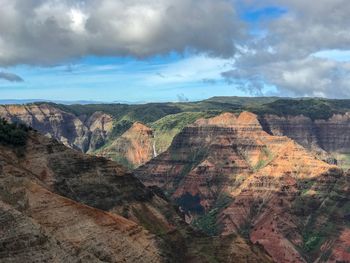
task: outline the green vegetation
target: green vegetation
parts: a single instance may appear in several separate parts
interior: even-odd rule
[[[337,161],[337,163],[342,169],[346,171],[346,170],[350,169],[350,153],[334,153],[334,156]]]
[[[122,120],[114,122],[113,129],[111,135],[110,134],[111,139],[116,138],[118,138],[120,136],[130,128],[133,124],[133,122],[131,121],[122,119]]]
[[[167,115],[174,114],[178,113],[182,111],[176,104],[170,103],[160,103],[138,104],[134,105],[122,104],[97,104],[79,105],[80,104],[73,105],[51,104],[65,111],[72,113],[77,116],[84,116],[82,115],[90,116],[96,112],[103,112],[111,115],[118,121],[122,119],[132,121],[132,122],[139,121],[143,123],[148,123],[153,122]]]
[[[208,102],[212,102],[229,104],[234,105],[238,108],[257,107],[264,104],[271,103],[275,101],[281,99],[278,97],[247,97],[227,96],[216,96],[206,100],[204,101]]]
[[[88,117],[97,112],[103,112],[112,115],[114,119],[114,126],[110,140],[107,144],[109,144],[129,128],[134,122],[138,121],[149,126],[154,130],[155,136],[155,144],[157,152],[162,152],[167,149],[176,135],[187,125],[193,122],[199,118],[206,118],[214,116],[224,112],[229,112],[238,113],[244,111],[251,111],[258,115],[273,114],[281,116],[286,115],[303,115],[315,119],[326,119],[337,113],[343,113],[350,110],[350,100],[333,100],[317,98],[298,99],[271,97],[214,97],[203,101],[183,103],[159,103],[137,104],[133,105],[116,103],[112,104],[67,105],[48,103],[65,111],[73,114],[77,116],[84,116]],[[263,166],[263,162],[258,165]],[[345,167],[349,166],[346,162]]]
[[[317,255],[317,253],[320,249],[323,243],[331,237],[337,233],[336,225],[331,221],[326,222],[321,228],[315,227],[315,219],[311,218],[309,222],[302,233],[303,240],[302,251],[307,254],[312,255],[315,251]]]
[[[250,206],[249,214],[247,218],[245,223],[241,226],[240,232],[243,237],[249,240],[250,236],[250,232],[252,227],[252,223],[257,215],[258,215],[261,210],[265,208],[265,204],[263,199],[257,199],[259,200],[255,200],[251,207]]]
[[[205,233],[211,236],[214,236],[218,234],[219,232],[219,228],[217,224],[217,218],[219,211],[219,209],[218,208],[214,208],[204,215],[195,220],[195,221],[193,224],[195,227],[201,230]]]
[[[326,183],[316,180],[300,180],[297,184],[298,189],[301,191],[301,195],[296,197],[292,204],[291,211],[302,223],[300,232],[303,241],[298,250],[311,262],[320,257],[320,251],[322,246],[326,240],[330,240],[338,236],[342,224],[347,222],[350,214],[350,201],[348,197],[348,190],[346,186],[349,182],[349,178],[345,176],[343,177],[335,177],[331,179]],[[328,250],[322,253],[321,258],[326,262],[330,255],[330,251]],[[312,194],[308,194],[310,190],[312,190]]]
[[[24,146],[26,143],[28,132],[31,129],[26,126],[22,124],[11,124],[6,121],[7,120],[1,119],[0,120],[0,143],[15,146]]]
[[[155,143],[157,152],[162,152],[166,150],[170,145],[174,137],[185,127],[194,122],[198,119],[203,118],[209,118],[218,114],[217,112],[181,112],[183,113],[174,114],[166,116],[148,125],[153,129],[154,133]]]
[[[256,172],[263,168],[272,161],[274,157],[270,150],[265,146],[264,146],[261,151],[259,157],[259,159],[257,163],[253,168],[254,171]]]
[[[309,252],[310,252],[318,248],[319,248],[322,243],[322,239],[319,234],[320,233],[314,233],[310,235],[308,234],[307,236],[306,233],[303,237],[303,247],[304,251]]]
[[[129,162],[125,156],[123,156],[116,154],[117,155],[113,156],[112,160],[122,165],[130,170],[134,169],[135,168],[133,164]]]
[[[318,98],[295,99],[289,98],[267,97],[214,97],[203,101],[183,103],[153,103],[132,105],[115,103],[116,104],[100,104],[78,105],[66,105],[49,103],[56,107],[79,116],[90,116],[97,111],[104,112],[113,116],[118,121],[122,119],[132,121],[139,121],[143,123],[152,123],[166,116],[179,113],[190,112],[200,113],[205,112],[232,112],[251,111],[259,115],[264,114],[289,115],[304,115],[314,119],[324,119],[328,118],[335,113],[343,113],[350,110],[350,100],[334,100]]]
[[[326,119],[330,118],[333,114],[338,112],[332,105],[328,100],[322,99],[303,99],[299,100],[287,99],[280,99],[273,102],[253,107],[248,107],[248,111],[249,110],[260,115],[263,114],[274,114],[279,116],[283,116],[292,115],[292,116],[303,115],[309,117],[314,120],[317,119]]]
[[[229,204],[233,202],[233,198],[225,193],[223,193],[217,198],[216,202],[211,210],[207,213],[203,215],[198,217],[193,223],[194,226],[210,236],[214,236],[219,234],[220,232],[220,227],[217,223],[218,216],[220,212],[224,209],[228,207]]]

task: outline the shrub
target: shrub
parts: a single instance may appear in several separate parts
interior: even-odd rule
[[[6,121],[7,120],[1,119],[0,120],[0,143],[15,146],[23,146],[26,144],[29,128],[23,124],[11,124]]]

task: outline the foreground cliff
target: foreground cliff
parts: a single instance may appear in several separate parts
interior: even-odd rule
[[[137,170],[136,175],[147,185],[161,187],[187,214],[187,220],[210,235],[237,233],[242,234],[257,244],[261,244],[277,262],[307,262],[319,261],[323,262],[350,261],[350,241],[347,237],[350,230],[348,223],[350,202],[349,197],[350,185],[349,176],[344,174],[339,168],[319,160],[288,137],[273,136],[264,131],[256,115],[244,112],[238,116],[228,113],[209,119],[201,119],[186,128],[176,137],[168,150]]]
[[[230,235],[224,238],[210,237],[194,231],[186,225],[178,214],[157,189],[151,190],[120,166],[105,159],[86,155],[70,149],[56,141],[21,127],[0,122],[0,262],[39,262],[211,262],[215,260],[219,262],[270,262],[269,257],[260,249],[253,246],[237,235]]]

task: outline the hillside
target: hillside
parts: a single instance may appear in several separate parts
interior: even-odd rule
[[[130,173],[119,165],[103,158],[93,157],[68,148],[61,143],[19,126],[11,125],[3,121],[0,125],[0,139],[3,133],[9,135],[7,140],[0,140],[0,230],[2,234],[0,240],[0,262],[23,262],[24,257],[27,262],[185,262],[247,262],[270,262],[269,257],[259,248],[252,245],[237,235],[230,235],[222,238],[209,236],[193,230],[183,222],[182,217],[157,189],[146,187]],[[18,138],[22,138],[19,144]]]
[[[348,218],[350,205],[349,193],[350,185],[349,176],[343,173],[341,169],[320,160],[289,138],[281,136],[273,136],[265,132],[255,114],[244,112],[237,116],[231,113],[225,113],[209,119],[200,119],[185,128],[176,136],[169,149],[134,172],[145,185],[160,187],[187,215],[187,221],[211,235],[237,233],[244,235],[256,244],[261,244],[277,262],[312,262],[316,261],[329,262],[345,262],[350,260],[350,254],[347,249],[350,245],[350,240],[346,238],[349,232]]]
[[[150,153],[142,162],[134,161],[130,156],[138,155],[124,148],[130,143],[122,143],[124,132],[128,136],[139,136],[136,134],[132,135],[132,125],[138,122],[152,129],[153,137],[152,147],[158,155],[167,149],[176,135],[187,125],[202,117],[209,118],[224,112],[238,113],[246,110],[257,114],[264,130],[271,134],[288,136],[310,150],[315,151],[323,158],[331,161],[336,159],[341,166],[345,168],[350,167],[350,138],[347,131],[349,127],[350,100],[308,99],[294,99],[271,97],[253,98],[245,97],[215,97],[204,101],[184,103],[155,103],[139,105],[115,104],[66,105],[48,103],[39,103],[24,105],[14,105],[0,106],[0,116],[14,122],[22,122],[44,134],[52,137],[72,148],[80,151],[103,156],[119,161],[131,168],[136,167],[150,159]],[[116,139],[120,143],[115,143]]]

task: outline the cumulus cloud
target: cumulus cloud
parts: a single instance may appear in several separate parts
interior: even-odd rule
[[[288,96],[309,96],[318,97],[341,98],[350,96],[350,62],[339,62],[321,58],[309,57],[304,59],[300,59],[274,62],[250,67],[246,69],[242,68],[224,72],[223,75],[228,81],[236,84],[254,94],[261,95],[266,84],[274,86],[278,89],[279,95]]]
[[[321,0],[317,1],[293,0],[269,0],[265,1],[247,0],[246,4],[259,8],[263,8],[267,6],[279,6],[288,11],[283,15],[264,24],[264,34],[246,44],[237,60],[233,69],[222,74],[229,82],[237,84],[251,93],[262,94],[266,85],[274,85],[280,95],[341,97],[350,95],[349,63],[338,59],[316,57],[315,54],[328,50],[350,50],[350,36],[348,32],[350,21],[348,17],[350,6],[347,0]]]
[[[3,79],[7,81],[14,82],[23,82],[24,80],[19,76],[15,74],[7,72],[0,72],[0,79]]]
[[[243,37],[243,27],[230,0],[115,0],[0,0],[0,65],[32,64],[51,65],[62,61],[87,55],[108,56],[133,56],[141,58],[161,54],[165,54],[172,51],[183,52],[189,49],[198,52],[204,52],[215,56],[230,57],[235,53],[234,39],[239,39]]]

